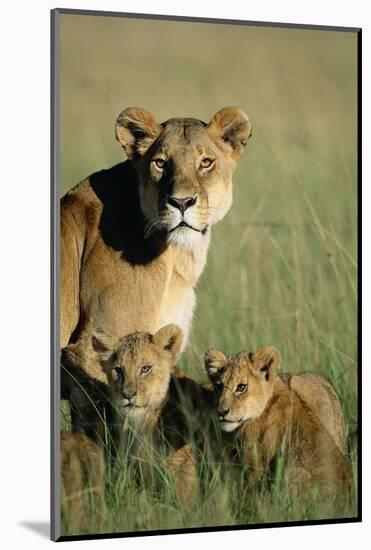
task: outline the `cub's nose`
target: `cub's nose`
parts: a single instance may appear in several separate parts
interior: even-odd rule
[[[230,409],[220,409],[222,410],[218,410],[218,415],[220,418],[224,418],[229,413]]]
[[[123,391],[123,397],[129,401],[133,399],[136,395],[136,390],[126,390],[128,391]]]
[[[181,198],[173,197],[168,197],[168,203],[174,207],[180,210],[182,214],[190,207],[194,205],[195,204],[197,200],[197,196],[192,197]]]

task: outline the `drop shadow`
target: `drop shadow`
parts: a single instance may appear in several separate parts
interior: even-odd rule
[[[22,521],[17,523],[19,524],[19,525],[34,532],[44,538],[50,539],[50,524],[49,522],[27,521]]]

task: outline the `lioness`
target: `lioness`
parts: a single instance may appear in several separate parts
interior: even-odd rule
[[[103,331],[97,331],[93,334],[92,343],[100,362],[101,367],[107,376],[111,401],[116,414],[114,420],[117,429],[114,436],[118,462],[128,457],[142,466],[142,473],[148,470],[147,463],[154,460],[156,466],[162,452],[165,457],[165,466],[174,478],[176,491],[180,498],[187,499],[194,493],[197,476],[192,447],[192,432],[195,428],[191,421],[198,422],[193,412],[202,400],[204,390],[178,369],[174,367],[182,346],[182,336],[181,329],[175,325],[170,324],[157,331],[154,335],[144,332],[136,332],[119,339]]]
[[[91,345],[90,335],[95,328],[103,327],[120,336],[137,331],[155,332],[168,323],[174,323],[181,327],[184,335],[182,347],[186,345],[195,304],[194,288],[204,268],[210,240],[211,227],[225,216],[232,203],[232,174],[251,134],[251,126],[247,115],[237,108],[227,107],[218,112],[208,124],[193,118],[173,118],[159,125],[152,114],[140,108],[128,108],[119,115],[116,122],[116,136],[126,153],[129,160],[112,168],[95,173],[68,192],[61,200],[61,301],[60,305],[61,319],[60,344],[62,349],[70,342],[85,340],[87,346]],[[82,368],[90,378],[95,379],[96,373],[87,362]],[[70,398],[67,385],[62,387],[62,397]],[[73,418],[79,422],[78,412],[73,411]],[[83,393],[74,385],[81,401]]]
[[[64,531],[68,530],[70,534],[97,528],[102,520],[105,510],[105,500],[104,496],[105,484],[104,476],[105,472],[104,458],[101,449],[88,437],[83,434],[67,432],[61,432],[61,502],[62,522],[64,526]]]
[[[116,122],[116,136],[128,156],[127,161],[112,168],[95,173],[77,185],[61,199],[61,348],[91,332],[93,328],[104,327],[119,335],[140,331],[156,332],[163,325],[173,322],[180,326],[184,334],[183,347],[187,340],[195,303],[194,288],[205,265],[210,238],[211,227],[225,216],[232,203],[232,174],[251,134],[251,126],[247,116],[240,109],[229,107],[218,112],[208,124],[193,118],[174,118],[159,124],[150,112],[137,108],[128,108],[119,115]]]
[[[216,409],[226,445],[232,454],[237,453],[238,460],[247,467],[247,485],[250,487],[265,474],[278,456],[283,457],[285,465],[285,478],[293,491],[299,488],[302,494],[307,496],[317,491],[332,500],[337,493],[341,496],[347,495],[351,485],[351,473],[348,458],[339,448],[328,431],[308,405],[284,380],[277,375],[280,359],[278,351],[272,347],[265,347],[254,353],[242,352],[228,357],[222,352],[210,349],[205,356],[205,367],[217,395]]]

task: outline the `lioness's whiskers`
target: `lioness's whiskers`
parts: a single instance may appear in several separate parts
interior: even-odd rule
[[[164,223],[160,220],[162,219],[158,217],[149,221],[146,225],[144,231],[144,238],[147,239],[151,236],[156,229],[161,229],[164,227]]]

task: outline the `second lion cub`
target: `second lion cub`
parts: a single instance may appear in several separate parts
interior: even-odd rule
[[[337,495],[342,502],[351,487],[351,471],[347,456],[340,450],[326,429],[306,403],[277,373],[280,362],[279,352],[273,347],[265,347],[254,353],[243,352],[228,357],[222,352],[210,349],[205,356],[205,367],[216,394],[216,409],[226,449],[229,455],[245,466],[247,473],[247,484],[250,488],[267,473],[277,457],[282,456],[284,463],[284,478],[290,491],[307,499],[317,491],[332,503]]]

